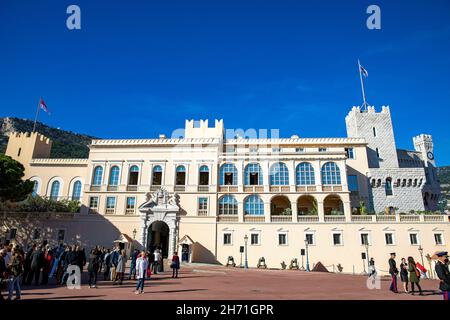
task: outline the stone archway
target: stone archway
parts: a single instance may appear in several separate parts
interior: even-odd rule
[[[273,197],[272,198],[270,203],[271,205],[271,215],[287,215],[292,213],[290,199],[285,196],[281,195],[277,195]]]
[[[323,203],[325,216],[326,215],[333,215],[331,214],[343,215],[344,213],[344,209],[343,202],[340,196],[335,194],[331,194],[333,195],[329,195],[325,198]]]
[[[148,229],[147,234],[146,248],[149,252],[153,252],[157,248],[161,249],[162,254],[165,259],[169,256],[170,228],[164,221],[155,221],[151,223]]]
[[[141,228],[140,242],[142,247],[148,249],[154,249],[147,246],[154,246],[153,231],[160,232],[159,236],[161,236],[162,228],[165,229],[163,233],[165,237],[167,237],[165,250],[163,246],[164,252],[167,251],[167,255],[171,255],[176,249],[176,245],[178,241],[178,231],[179,219],[178,215],[179,211],[179,207],[177,204],[177,194],[170,195],[163,187],[156,192],[147,194],[147,201],[139,207],[141,222]],[[154,226],[157,230],[153,230]]]

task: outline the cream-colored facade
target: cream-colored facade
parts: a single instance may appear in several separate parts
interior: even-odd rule
[[[16,220],[4,215],[5,230],[17,229],[17,241],[26,242],[47,239],[51,241],[80,242],[86,246],[101,245],[110,246],[122,233],[134,239],[136,246],[151,248],[161,246],[166,255],[188,247],[190,261],[226,264],[230,255],[238,265],[241,261],[240,246],[244,246],[244,237],[248,236],[247,249],[249,267],[255,267],[260,257],[264,257],[268,267],[279,268],[283,260],[287,265],[295,257],[301,262],[300,250],[306,248],[305,238],[308,243],[308,259],[311,266],[319,261],[330,269],[341,265],[344,272],[362,272],[368,264],[361,259],[361,253],[367,251],[381,269],[385,269],[389,253],[395,251],[399,257],[412,255],[419,260],[419,245],[424,249],[424,254],[445,248],[450,238],[450,225],[447,215],[400,214],[430,208],[439,191],[436,181],[428,180],[427,167],[435,165],[423,158],[416,159],[418,165],[404,168],[395,160],[392,164],[375,167],[370,163],[375,149],[381,162],[383,150],[389,150],[389,157],[399,150],[389,145],[389,138],[383,137],[378,147],[376,138],[371,139],[359,133],[359,122],[374,118],[369,130],[376,137],[376,130],[385,131],[384,127],[377,128],[379,115],[385,117],[389,109],[384,107],[381,113],[353,108],[346,120],[349,138],[266,138],[246,137],[253,131],[229,133],[218,119],[210,128],[207,121],[186,121],[184,130],[177,130],[170,139],[163,135],[155,139],[93,140],[88,159],[49,159],[51,141],[37,133],[16,133],[11,135],[6,153],[24,164],[26,177],[34,181],[36,194],[56,199],[69,198],[80,199],[82,206],[79,214],[48,214],[47,218],[29,215]],[[373,211],[382,200],[385,214],[360,214],[363,210]],[[402,201],[404,193],[414,200],[408,211]]]

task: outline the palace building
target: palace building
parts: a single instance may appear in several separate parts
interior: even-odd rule
[[[2,219],[9,237],[21,243],[46,239],[51,242],[80,243],[88,248],[97,245],[110,246],[117,240],[142,248],[162,247],[165,257],[183,249],[189,252],[189,261],[227,264],[229,256],[233,257],[236,264],[243,263],[240,247],[246,244],[249,267],[255,267],[262,256],[268,267],[280,268],[282,262],[289,264],[294,257],[302,264],[301,250],[306,248],[310,265],[320,262],[330,270],[340,265],[344,272],[361,272],[367,268],[367,261],[361,259],[363,252],[374,258],[379,268],[387,270],[388,253],[396,252],[398,257],[414,256],[418,260],[420,247],[425,254],[444,249],[450,236],[449,216],[436,212],[440,191],[434,160],[432,136],[423,134],[413,137],[414,150],[397,150],[389,106],[377,112],[373,106],[363,110],[354,106],[345,119],[347,134],[346,138],[268,138],[226,135],[222,119],[210,127],[207,120],[186,121],[185,128],[169,138],[163,135],[153,139],[92,140],[88,159],[50,159],[51,141],[39,133],[12,133],[5,153],[24,164],[26,177],[35,182],[34,193],[57,200],[68,198],[81,201],[81,213],[4,214]]]

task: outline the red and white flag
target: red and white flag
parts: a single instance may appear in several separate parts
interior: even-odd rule
[[[368,73],[367,71],[363,66],[359,65],[361,74],[366,78],[368,77]]]
[[[39,107],[46,112],[50,114],[50,113],[43,99],[41,97],[40,100]]]

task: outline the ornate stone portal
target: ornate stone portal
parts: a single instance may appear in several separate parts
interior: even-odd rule
[[[175,193],[171,196],[166,189],[162,188],[152,193],[147,193],[147,201],[139,207],[141,222],[140,242],[143,248],[147,248],[149,236],[148,234],[149,229],[153,222],[160,221],[166,223],[169,228],[169,241],[168,250],[169,256],[173,253],[176,248],[176,245],[178,241],[178,229],[179,223],[178,214],[179,210],[178,201],[178,195]]]

